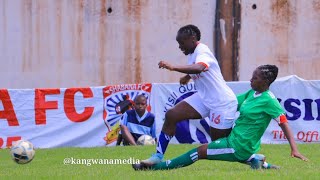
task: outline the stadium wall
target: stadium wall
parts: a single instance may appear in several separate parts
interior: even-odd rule
[[[174,60],[177,64],[185,63],[185,57],[181,52],[175,39],[176,33],[180,27],[189,23],[195,23],[202,31],[203,42],[207,44],[212,50],[213,44],[213,26],[215,10],[215,2],[206,0],[164,0],[63,0],[59,1],[51,0],[0,0],[0,62],[2,66],[0,76],[5,77],[0,79],[0,87],[7,88],[34,88],[100,86],[115,84],[150,82],[175,82],[180,77],[180,73],[165,73],[157,68],[157,63],[162,59]]]
[[[251,77],[251,73],[258,65],[267,63],[278,65],[280,69],[279,74],[280,77],[294,74],[305,79],[320,79],[320,73],[318,73],[320,66],[320,0],[269,0],[265,1],[247,0],[241,0],[241,20],[239,60],[239,80],[247,80]]]
[[[169,73],[157,69],[157,62],[164,59],[169,60],[177,64],[185,64],[185,57],[180,51],[175,40],[176,31],[183,25],[190,23],[198,25],[202,32],[202,41],[214,50],[214,27],[216,7],[216,1],[208,0],[172,0],[122,0],[118,1],[110,0],[63,0],[59,1],[47,0],[1,0],[0,5],[0,62],[2,66],[0,83],[2,88],[34,88],[100,86],[115,84],[151,82],[167,83],[172,82],[177,82],[181,74],[173,72]],[[305,79],[320,79],[320,73],[316,73],[320,67],[320,7],[320,0],[305,1],[299,0],[273,0],[267,1],[241,0],[241,26],[239,36],[239,57],[237,58],[239,66],[237,74],[239,80],[248,80],[254,68],[261,64],[277,64],[280,68],[280,77],[295,74]],[[224,28],[222,35],[231,32]],[[230,1],[225,0],[220,2],[226,4]]]

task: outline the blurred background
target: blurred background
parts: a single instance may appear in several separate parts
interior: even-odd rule
[[[219,61],[224,77],[227,81],[245,81],[249,80],[254,69],[261,64],[275,64],[280,68],[279,77],[291,75],[296,75],[307,80],[320,79],[320,11],[320,0],[216,0],[84,0],[0,0],[0,55],[1,71],[0,88],[39,88],[103,86],[117,84],[153,82],[159,83],[177,82],[182,74],[158,69],[157,63],[161,60],[168,60],[175,64],[186,64],[186,58],[181,52],[175,39],[178,29],[187,24],[193,24],[199,27],[202,34],[201,41],[209,46]]]

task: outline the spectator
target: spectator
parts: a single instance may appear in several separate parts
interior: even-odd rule
[[[141,135],[149,135],[153,137],[154,138],[156,138],[155,119],[154,115],[146,110],[147,108],[147,100],[145,96],[143,95],[139,95],[135,98],[134,103],[134,109],[126,111],[123,115],[120,123],[121,135],[123,139],[123,144],[126,145],[136,145],[136,143],[138,139]]]

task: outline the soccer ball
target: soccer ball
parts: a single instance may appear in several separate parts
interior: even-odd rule
[[[147,135],[142,135],[138,138],[137,143],[139,145],[155,145],[155,138],[154,140],[151,136]]]
[[[17,163],[20,164],[24,164],[28,163],[33,160],[35,154],[35,150],[34,149],[33,144],[26,140],[21,140],[13,142],[13,144],[10,150],[11,155],[13,160]]]

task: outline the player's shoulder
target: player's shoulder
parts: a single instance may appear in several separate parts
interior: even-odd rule
[[[155,115],[153,113],[149,112],[148,111],[148,115],[149,117],[154,119],[155,117]]]
[[[208,46],[202,43],[199,43],[196,48],[196,51],[199,52],[211,52]]]
[[[252,89],[247,90],[245,93],[250,94],[254,94],[256,91]]]
[[[246,100],[248,98],[250,97],[254,97],[254,94],[257,92],[255,90],[251,89],[250,89],[245,92],[241,94],[238,95],[240,96],[244,95]]]
[[[267,94],[268,97],[272,99],[276,99],[276,97],[269,89],[266,94]]]
[[[274,106],[280,106],[280,104],[276,96],[270,91],[268,91],[267,93],[266,91],[266,96],[265,100],[267,101],[269,105]]]
[[[197,47],[195,51],[195,53],[197,61],[201,61],[206,62],[212,64],[212,63],[216,64],[217,67],[218,65],[218,63],[216,59],[210,49],[209,49],[207,45],[200,43]]]

